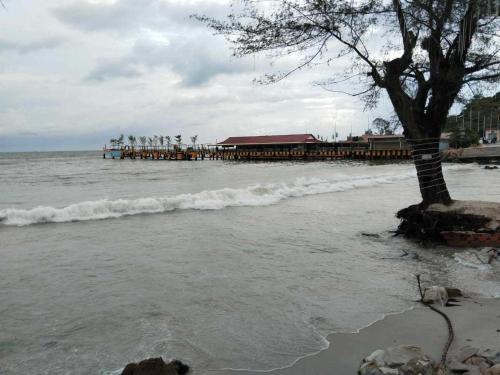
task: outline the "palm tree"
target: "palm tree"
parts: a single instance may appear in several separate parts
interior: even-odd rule
[[[153,138],[153,143],[154,147],[157,147],[159,139],[160,138],[156,135],[154,135]]]
[[[147,142],[147,137],[145,136],[140,136],[139,139],[139,141],[142,147],[144,148]]]
[[[121,134],[117,140],[116,141],[117,144],[120,148],[124,143],[124,134]]]
[[[113,138],[110,139],[110,144],[112,148],[116,147],[117,143],[117,139]]]
[[[170,150],[171,142],[171,137],[167,135],[166,137],[165,135],[165,139],[167,144],[167,149]]]
[[[196,144],[198,137],[198,135],[195,135],[190,137],[193,147],[194,150],[196,148]]]
[[[182,137],[180,134],[175,136],[175,140],[177,144],[177,146],[180,150],[182,142]]]
[[[128,137],[129,145],[130,145],[133,150],[134,148],[134,147],[137,141],[136,137],[132,135],[129,135]]]
[[[149,137],[148,138],[148,144],[151,148],[153,145],[153,138]]]
[[[162,148],[163,148],[164,144],[164,136],[160,135],[158,139],[159,139],[159,142]]]

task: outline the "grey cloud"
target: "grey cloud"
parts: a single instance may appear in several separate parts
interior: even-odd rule
[[[189,17],[192,13],[206,14],[210,16],[224,16],[227,12],[227,6],[220,4],[211,4],[175,3],[156,0],[122,0],[117,2],[108,4],[84,2],[74,2],[69,5],[53,9],[53,14],[62,22],[83,31],[114,31],[130,33],[142,27],[147,27],[165,29],[172,29],[172,27],[205,27]]]
[[[104,81],[116,78],[129,78],[136,77],[158,68],[168,68],[180,76],[182,86],[200,86],[219,74],[233,74],[245,72],[252,69],[248,61],[240,60],[231,61],[226,47],[222,41],[214,39],[201,33],[193,33],[183,36],[173,36],[168,44],[161,44],[147,37],[137,39],[132,49],[128,55],[115,61],[102,63],[98,66],[87,76],[87,80]]]
[[[62,38],[53,37],[41,40],[26,42],[16,42],[4,40],[0,39],[0,52],[11,51],[16,52],[21,54],[25,54],[45,49],[52,49],[58,47],[66,41]]]
[[[98,81],[103,82],[115,78],[130,78],[137,77],[143,75],[139,68],[133,65],[129,65],[129,63],[125,61],[117,61],[115,62],[109,62],[103,63],[90,72],[90,73],[86,78],[86,80],[91,81]]]

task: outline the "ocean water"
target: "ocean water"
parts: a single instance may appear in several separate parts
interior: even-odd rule
[[[415,275],[421,273],[426,283],[452,285],[471,293],[489,297],[500,296],[500,272],[497,266],[474,265],[473,252],[445,247],[424,249],[389,233],[396,228],[395,211],[418,201],[419,194],[413,166],[408,163],[377,165],[356,162],[272,163],[249,163],[214,161],[183,162],[127,160],[103,160],[96,152],[0,154],[0,374],[117,374],[126,363],[152,356],[183,359],[192,365],[195,374],[214,374],[226,368],[266,370],[287,366],[302,356],[316,352],[328,346],[325,337],[331,332],[354,332],[389,314],[410,308],[417,297]],[[445,165],[446,178],[453,198],[500,201],[500,172],[475,165]]]

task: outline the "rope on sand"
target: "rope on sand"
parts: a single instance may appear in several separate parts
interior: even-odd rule
[[[428,303],[424,302],[424,296],[421,285],[420,275],[416,275],[420,297],[421,297],[420,302],[442,316],[445,320],[447,324],[448,330],[448,339],[446,344],[443,349],[440,364],[439,362],[438,368],[444,369],[448,353],[452,343],[454,339],[454,332],[451,320],[445,313]]]

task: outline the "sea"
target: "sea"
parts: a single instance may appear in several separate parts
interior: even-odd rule
[[[100,152],[0,153],[0,374],[119,374],[126,364],[150,357],[177,358],[191,365],[194,374],[216,374],[224,369],[247,369],[263,371],[290,366],[300,358],[327,348],[327,335],[334,332],[356,332],[387,315],[411,309],[417,298],[416,274],[421,274],[424,285],[456,286],[471,296],[500,297],[500,267],[484,264],[473,250],[440,247],[422,247],[395,235],[397,210],[420,201],[414,166],[408,162],[377,164],[356,161],[286,162],[103,160]],[[445,175],[452,198],[500,202],[500,170],[486,170],[478,164],[445,164]]]

